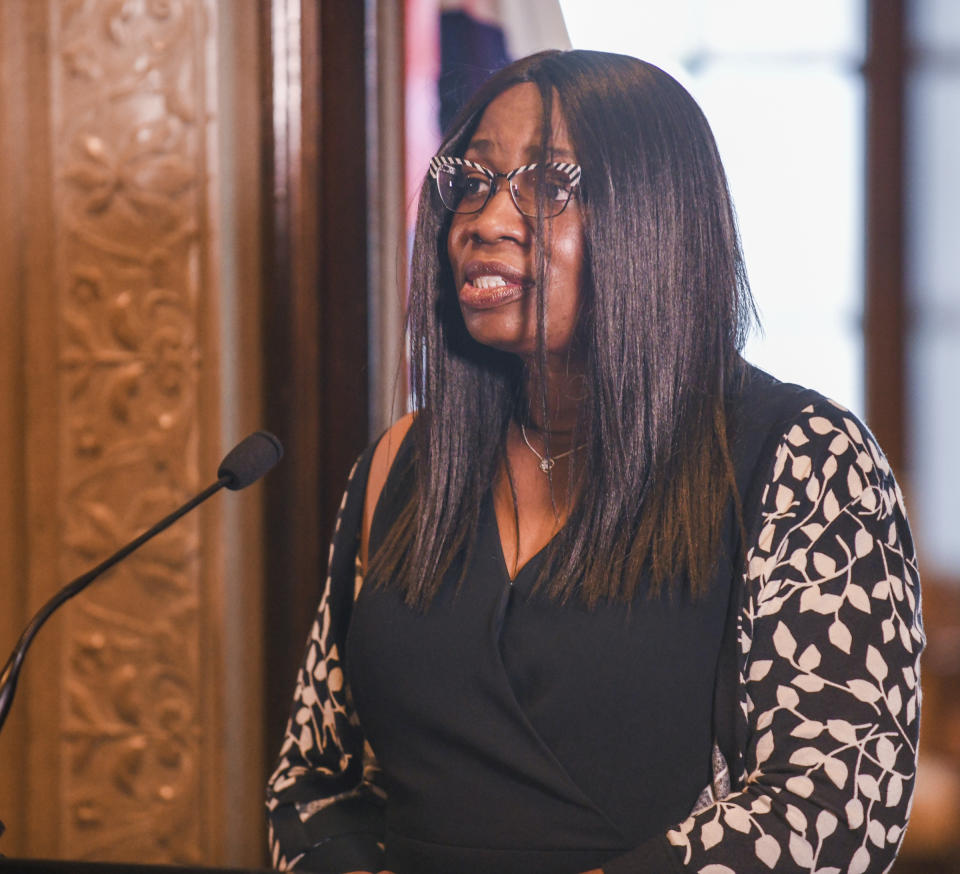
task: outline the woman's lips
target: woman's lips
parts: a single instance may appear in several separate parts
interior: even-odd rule
[[[510,265],[497,261],[475,260],[465,264],[464,275],[464,282],[460,289],[459,298],[461,305],[475,309],[490,309],[522,299],[529,282],[523,273]]]
[[[521,299],[524,294],[524,285],[511,283],[486,287],[477,286],[468,281],[464,283],[460,290],[459,297],[461,305],[474,309],[491,309]]]

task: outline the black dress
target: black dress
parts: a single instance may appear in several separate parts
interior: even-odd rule
[[[724,561],[708,594],[693,604],[688,596],[649,598],[642,592],[631,605],[603,605],[591,610],[572,602],[562,605],[532,589],[545,552],[532,558],[510,583],[490,494],[483,505],[470,565],[460,585],[461,565],[453,565],[427,611],[408,608],[397,590],[363,586],[355,606],[347,644],[347,675],[361,723],[383,771],[387,796],[386,867],[400,874],[492,874],[565,874],[590,869],[633,848],[687,814],[711,776],[712,707],[715,675],[730,586],[730,562]],[[409,491],[408,440],[400,451],[377,508],[369,545],[375,551]]]

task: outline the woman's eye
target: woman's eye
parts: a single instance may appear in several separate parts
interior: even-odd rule
[[[533,168],[515,177],[513,181],[515,192],[525,201],[532,203],[537,201],[565,203],[570,196],[571,188],[569,178],[559,171],[548,168]]]
[[[543,196],[549,200],[564,200],[569,196],[570,188],[569,180],[561,174],[557,173],[547,173],[543,181]]]
[[[462,183],[462,188],[464,196],[471,197],[484,196],[489,188],[489,181],[485,176],[478,174],[473,174],[465,177]]]

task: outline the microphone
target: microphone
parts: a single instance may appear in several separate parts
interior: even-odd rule
[[[277,437],[267,431],[257,431],[246,438],[234,447],[223,459],[217,471],[218,478],[229,490],[238,490],[246,487],[260,478],[274,466],[283,457],[283,447]]]
[[[217,471],[217,481],[212,484],[91,570],[72,581],[55,594],[35,615],[21,636],[0,675],[0,731],[12,705],[20,670],[28,648],[44,623],[60,605],[81,591],[103,573],[222,488],[237,490],[247,487],[267,473],[283,456],[282,444],[277,437],[267,431],[257,431],[245,438],[224,457]]]

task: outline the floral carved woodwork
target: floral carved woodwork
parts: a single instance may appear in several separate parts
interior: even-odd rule
[[[202,426],[201,368],[217,359],[205,334],[205,278],[213,237],[207,212],[210,126],[207,91],[212,4],[194,0],[68,0],[50,5],[53,156],[59,327],[61,573],[69,579],[99,561],[207,484],[199,474],[199,431]],[[61,718],[65,756],[61,777],[61,851],[74,858],[199,862],[206,854],[200,764],[205,741],[201,714],[204,662],[200,585],[203,559],[196,513],[145,546],[88,591],[66,611]]]

